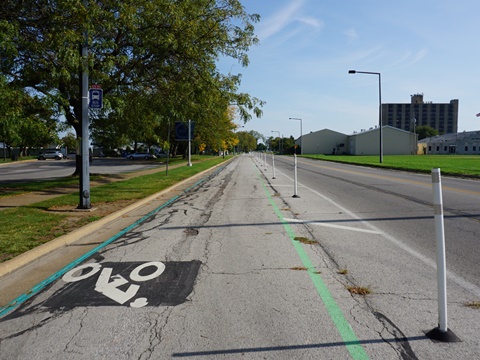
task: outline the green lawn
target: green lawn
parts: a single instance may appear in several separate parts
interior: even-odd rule
[[[67,176],[69,177],[55,179],[30,182],[4,184],[0,184],[0,198],[29,192],[42,191],[50,189],[68,186],[77,185],[79,184],[79,176]],[[170,158],[169,165],[174,166],[186,161],[180,157],[173,158]],[[208,156],[192,155],[192,162],[204,161],[211,158]],[[110,175],[90,175],[90,181],[94,181],[103,178],[108,178]],[[166,159],[157,159],[156,162],[164,162]]]
[[[101,218],[98,213],[94,212],[85,217],[79,219],[69,213],[55,212],[50,210],[61,207],[74,207],[78,204],[79,194],[77,190],[75,193],[63,195],[27,206],[0,211],[0,262],[5,261],[46,242],[65,234],[74,229]],[[232,157],[223,158],[218,156],[200,156],[192,157],[193,167],[182,166],[170,169],[167,177],[164,170],[153,174],[134,177],[130,179],[97,186],[91,188],[91,194],[92,206],[100,207],[102,203],[113,203],[117,201],[130,202],[141,199],[167,188],[179,182],[225,161]],[[69,180],[65,183],[61,182],[44,182],[43,186],[48,188],[53,185],[70,184]]]
[[[474,155],[392,155],[384,156],[382,165],[379,162],[379,156],[359,156],[337,155],[303,155],[303,157],[311,158],[328,161],[341,162],[367,166],[388,168],[395,169],[412,171],[430,173],[433,168],[440,168],[442,174],[447,175],[464,176],[480,178],[480,156]]]

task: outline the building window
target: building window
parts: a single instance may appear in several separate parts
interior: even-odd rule
[[[444,146],[444,151],[447,151],[447,146]]]
[[[429,153],[431,151],[432,147],[430,145],[428,148]]]
[[[438,145],[436,148],[437,153],[438,152],[440,147]]]
[[[468,149],[468,146],[465,146],[465,150],[467,153]]]
[[[476,151],[476,146],[473,146],[473,151]]]

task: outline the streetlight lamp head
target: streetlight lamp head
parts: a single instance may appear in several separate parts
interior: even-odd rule
[[[356,72],[356,70],[349,70],[348,73],[351,74],[355,74]]]

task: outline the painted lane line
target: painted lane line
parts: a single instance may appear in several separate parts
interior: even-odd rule
[[[292,223],[310,224],[315,225],[326,227],[339,229],[357,232],[372,234],[381,234],[380,232],[375,230],[363,229],[345,226],[339,225],[330,224],[322,222],[317,221],[309,220],[291,219],[285,218],[286,221]]]
[[[305,189],[311,192],[324,200],[329,202],[343,212],[362,223],[398,247],[436,271],[436,261],[418,252],[397,238],[386,233],[369,222],[364,220],[363,219],[326,196],[304,185]],[[478,297],[480,297],[480,287],[462,278],[462,277],[451,271],[447,270],[447,278],[461,287]],[[293,182],[293,180],[287,175],[277,170],[279,172]]]
[[[283,217],[282,213],[275,203],[263,180],[260,176],[260,172],[255,168],[257,175],[261,182],[267,197],[278,218],[282,223],[285,230],[289,236],[290,240],[308,273],[313,284],[329,315],[332,321],[336,327],[348,351],[353,359],[358,360],[365,360],[369,358],[365,350],[356,335],[353,329],[346,319],[338,305],[336,303],[328,288],[323,281],[321,275],[317,273],[315,267],[300,242],[295,241],[295,233],[292,229],[287,221]]]

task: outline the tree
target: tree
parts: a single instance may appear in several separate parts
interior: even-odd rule
[[[257,146],[257,139],[249,132],[238,132],[237,134],[239,141],[238,145],[239,151],[248,152],[255,150],[256,150]]]
[[[22,89],[16,89],[8,84],[5,77],[0,75],[0,140],[12,147],[20,147],[24,155],[28,148],[37,147],[42,147],[57,141],[57,127],[54,119],[56,114],[53,109],[53,105],[47,98],[33,95]]]
[[[429,126],[419,126],[416,128],[416,132],[418,135],[418,139],[420,140],[429,137],[437,136],[439,131]]]
[[[119,132],[138,141],[154,138],[155,132],[171,120],[164,115],[170,114],[183,121],[190,119],[207,122],[210,118],[202,113],[205,109],[219,116],[229,104],[235,104],[243,121],[251,119],[250,111],[260,117],[263,102],[247,94],[238,92],[241,75],[222,75],[217,71],[216,62],[221,55],[236,59],[244,66],[248,65],[247,50],[258,42],[252,25],[259,20],[259,16],[247,14],[239,0],[201,0],[193,1],[155,0],[117,0],[87,1],[87,8],[82,0],[5,0],[0,3],[0,73],[4,74],[13,89],[24,89],[52,100],[75,131],[78,138],[82,138],[81,114],[80,73],[88,69],[91,82],[102,85],[107,111],[95,117],[91,127],[106,126],[101,132],[104,136]],[[161,115],[143,114],[148,107],[142,100],[152,99],[164,109]],[[88,33],[89,58],[83,60],[78,50],[84,39],[84,33]],[[203,95],[209,93],[215,95],[206,99]],[[223,100],[216,103],[212,99]]]
[[[256,131],[253,130],[248,132],[255,138],[257,142],[260,140],[262,140],[264,143],[267,142],[268,139],[263,135]]]
[[[262,143],[259,143],[257,146],[256,151],[266,151],[267,149],[266,145]]]
[[[295,140],[293,136],[288,137],[290,138],[283,138],[282,141],[283,149],[284,153],[289,154],[294,154],[295,152]]]
[[[64,137],[60,139],[60,141],[63,147],[65,147],[69,152],[72,151],[76,150],[77,143],[76,140],[75,136],[73,133],[69,132]]]
[[[275,151],[281,152],[282,145],[281,142],[281,138],[279,137],[274,138],[273,136],[270,136],[268,140],[268,143],[270,147],[270,150],[277,152]]]

